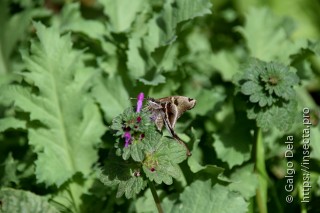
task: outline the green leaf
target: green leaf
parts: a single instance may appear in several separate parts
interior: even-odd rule
[[[297,102],[295,101],[291,101],[287,103],[286,103],[281,106],[274,105],[265,110],[258,111],[255,107],[250,108],[247,110],[248,118],[251,119],[256,119],[257,123],[257,125],[263,129],[264,130],[268,130],[272,127],[276,127],[277,128],[283,132],[289,131],[292,127],[297,121],[297,116],[299,116],[297,110]]]
[[[239,116],[236,121],[234,125],[230,130],[223,134],[219,135],[215,133],[213,136],[215,140],[213,144],[218,157],[220,159],[224,162],[228,163],[230,169],[236,165],[240,165],[244,162],[250,159],[251,153],[251,146],[253,139],[250,133],[250,124],[247,119],[242,116]]]
[[[309,128],[305,129],[306,133],[305,135],[307,135],[308,130],[310,134],[310,141],[311,141],[310,145],[312,148],[311,152],[310,157],[315,159],[320,160],[320,147],[319,143],[312,143],[312,141],[317,141],[317,137],[318,139],[320,136],[320,131],[319,127],[317,128]],[[306,143],[307,145],[307,141],[306,139]]]
[[[163,7],[163,9],[160,14],[154,16],[148,23],[148,35],[144,39],[148,52],[152,52],[158,47],[172,43],[176,38],[176,30],[177,26],[180,22],[192,19],[198,16],[202,16],[211,13],[210,9],[211,5],[210,1],[206,0],[178,0],[174,2],[171,0],[167,0]]]
[[[118,190],[116,196],[121,197],[124,193],[127,198],[131,198],[137,194],[146,187],[147,181],[142,178],[141,173],[141,165],[135,162],[129,160],[125,161],[121,158],[110,153],[108,160],[105,165],[103,172],[98,170],[98,177],[105,185],[112,186],[118,186]]]
[[[143,143],[134,143],[130,145],[129,146],[128,148],[124,148],[124,151],[122,155],[123,159],[125,160],[129,159],[130,155],[132,158],[132,159],[138,162],[142,162],[145,156],[144,157],[143,148],[144,148]]]
[[[256,190],[258,185],[258,179],[255,173],[254,172],[254,166],[253,164],[249,164],[247,165],[237,169],[231,174],[230,179],[233,182],[227,186],[232,191],[237,191],[247,200],[248,200],[256,194]]]
[[[158,73],[154,73],[154,75],[150,76],[151,78],[150,80],[148,75],[147,78],[149,79],[143,78],[137,79],[146,85],[155,86],[159,84],[165,83],[166,78],[162,75]]]
[[[246,82],[242,85],[241,90],[242,93],[246,95],[248,95],[252,94],[253,91],[261,91],[262,89],[262,87],[261,87],[257,84],[251,81],[247,81],[249,82]],[[257,101],[253,101],[251,102],[255,102]]]
[[[181,175],[181,171],[178,165],[180,163],[187,158],[186,152],[186,148],[175,140],[170,138],[162,137],[161,140],[150,140],[147,146],[146,151],[146,158],[143,163],[143,169],[147,176],[151,181],[155,180],[154,181],[159,184],[163,182],[168,185],[172,184],[172,178],[179,178]]]
[[[8,117],[0,119],[0,132],[2,132],[10,128],[17,129],[19,128],[24,129],[26,128],[26,122],[22,120],[20,120],[14,117]]]
[[[96,179],[96,174],[92,173],[84,179],[81,176],[77,175],[73,177],[72,181],[70,181],[63,185],[52,197],[52,203],[54,203],[58,204],[60,208],[59,207],[60,212],[79,212],[79,209],[82,209],[83,203],[83,197],[85,194],[89,194],[91,190],[89,191],[91,188],[93,184]]]
[[[42,212],[51,213],[58,213],[59,211],[49,204],[49,203],[46,199],[42,197],[27,191],[19,190],[8,188],[3,188],[0,190],[0,194],[1,206],[0,205],[1,212],[12,212],[39,213],[44,213]]]
[[[197,99],[197,104],[189,113],[195,116],[195,115],[199,115],[204,116],[208,114],[211,110],[213,110],[216,105],[224,101],[226,97],[224,89],[220,87],[221,88],[217,87],[216,88],[210,89],[211,90],[202,88],[200,92],[195,97],[196,101]]]
[[[104,79],[100,76],[96,76],[98,77],[95,80],[94,85],[92,89],[92,94],[100,105],[104,113],[104,116],[106,120],[111,121],[111,119],[120,114],[126,108],[130,105],[130,101],[128,93],[124,86],[123,82],[120,76],[115,76]]]
[[[2,178],[1,179],[2,186],[8,186],[11,184],[9,183],[19,184],[19,178],[17,175],[17,170],[18,164],[19,162],[13,158],[12,153],[9,153],[9,154],[3,164],[4,170],[4,174]]]
[[[234,74],[237,73],[240,65],[239,64],[239,59],[237,55],[236,54],[236,50],[232,51],[224,50],[222,50],[213,55],[212,59],[213,67],[220,72],[220,73],[225,81],[231,81]]]
[[[306,2],[302,0],[291,0],[289,6],[287,1],[278,1],[271,3],[273,4],[268,4],[270,8],[278,14],[294,19],[295,23],[294,28],[295,26],[294,38],[316,38],[319,36],[319,32],[317,30],[317,23],[314,23],[314,21],[319,15],[317,12],[320,8],[319,2],[315,1],[308,1]],[[242,2],[247,3],[250,8],[252,6],[252,2]],[[302,3],[304,3],[303,8],[301,6]],[[263,2],[255,1],[261,3]]]
[[[16,45],[20,42],[24,40],[30,38],[26,33],[30,25],[31,20],[35,17],[43,17],[49,15],[48,11],[42,8],[27,8],[13,14],[10,14],[10,5],[9,1],[1,1],[0,6],[0,24],[1,28],[0,35],[0,73],[9,73],[11,66],[10,62],[10,58],[13,52],[16,51]]]
[[[137,213],[148,213],[157,212],[157,209],[154,200],[152,196],[151,191],[150,189],[147,189],[144,194],[144,195],[138,198],[135,204],[135,209]],[[157,192],[158,194],[160,193],[158,192]]]
[[[217,184],[212,188],[210,180],[204,181],[196,180],[189,186],[183,192],[180,197],[182,203],[181,205],[180,212],[189,213],[201,213],[205,212],[216,213],[232,213],[237,212],[241,213],[243,212],[247,212],[247,205],[244,199],[237,194],[233,192],[229,191],[227,187]]]
[[[156,130],[154,122],[151,121],[149,112],[146,108],[140,112],[134,112],[132,107],[130,107],[123,112],[124,113],[116,117],[113,122],[110,128],[116,131],[114,135],[118,137],[115,147],[117,148],[116,155],[121,156],[124,160],[121,164],[120,160],[110,160],[112,165],[108,165],[107,175],[105,183],[110,184],[119,184],[118,194],[121,196],[131,184],[135,184],[139,188],[142,180],[139,175],[135,176],[137,169],[140,173],[140,168],[141,164],[137,163],[142,161],[142,168],[147,177],[152,181],[159,183],[173,184],[172,178],[178,178],[182,175],[178,163],[180,163],[187,158],[186,147],[172,138],[162,137],[160,133]],[[124,168],[110,169],[112,167],[117,167],[116,161],[119,161],[119,164],[124,166]],[[130,191],[128,196],[131,196],[139,191]],[[130,155],[136,164],[130,162]],[[129,140],[122,143],[120,142],[125,140]]]
[[[231,51],[223,49],[218,52],[214,53],[212,49],[212,45],[210,39],[206,34],[202,28],[198,26],[192,26],[193,31],[187,35],[186,44],[188,48],[189,53],[182,57],[181,60],[185,65],[184,66],[192,64],[192,68],[193,68],[198,72],[200,72],[207,76],[210,76],[215,73],[220,72],[220,73],[225,81],[231,80],[233,75],[238,71],[239,65],[239,61],[236,50]]]
[[[142,48],[141,45],[141,39],[139,38],[134,37],[129,39],[128,48],[127,52],[126,50],[127,58],[127,65],[128,69],[130,72],[130,76],[134,79],[140,78],[141,77],[146,73],[147,69],[147,61],[141,56],[140,52]]]
[[[166,72],[170,72],[177,71],[178,67],[177,59],[178,61],[179,59],[179,43],[175,43],[166,47],[157,49],[152,55],[155,59],[157,63],[157,69]]]
[[[318,45],[317,42],[313,43],[314,42],[308,42],[308,48],[301,48],[300,52],[296,53],[295,55],[291,56],[293,63],[292,61],[292,66],[296,68],[297,72],[296,74],[299,76],[301,82],[305,83],[304,82],[306,79],[307,84],[310,84],[310,79],[312,83],[312,81],[315,80],[315,72],[316,70],[312,68],[312,63],[308,59],[317,55],[317,51],[316,46]]]
[[[216,177],[220,174],[223,173],[224,169],[215,165],[208,165],[202,166],[200,163],[200,162],[203,157],[203,155],[199,147],[198,147],[200,140],[196,137],[196,133],[194,129],[192,129],[192,140],[194,141],[193,145],[192,154],[193,155],[188,158],[188,164],[190,168],[190,170],[194,173],[202,172],[210,174],[211,177]]]
[[[115,1],[111,0],[99,0],[99,3],[103,5],[104,7],[104,13],[109,17],[110,27],[113,32],[119,33],[128,30],[135,18],[137,13],[142,10],[145,4],[149,3],[143,0],[137,0],[133,1],[129,0],[119,0]]]
[[[138,198],[135,204],[135,209],[137,213],[153,213],[158,211],[156,207],[156,205],[150,189],[147,189],[144,194],[144,195]],[[166,196],[161,201],[161,208],[162,206],[164,212],[169,213],[179,212],[178,211],[178,205],[175,205],[175,201],[179,199],[177,194],[171,194]],[[161,194],[166,193],[162,190],[157,190],[157,194]]]
[[[287,101],[295,99],[295,92],[293,87],[299,83],[299,79],[295,72],[288,67],[278,63],[274,62],[270,62],[268,63],[252,58],[245,63],[242,67],[243,74],[242,75],[242,79],[241,92],[246,95],[250,96],[250,101],[254,103],[258,102],[261,107],[268,105],[269,106],[273,103],[278,103],[282,101]]]
[[[98,157],[94,146],[100,141],[100,137],[103,133],[105,129],[102,123],[98,109],[89,95],[88,90],[88,83],[93,73],[91,69],[86,69],[80,59],[81,53],[73,50],[70,38],[68,35],[60,37],[58,31],[53,28],[46,28],[38,23],[34,23],[40,42],[32,42],[31,49],[31,55],[24,54],[23,57],[26,67],[27,72],[21,73],[26,82],[30,82],[29,86],[33,86],[37,89],[32,91],[26,87],[12,85],[7,87],[5,94],[7,98],[11,98],[14,103],[15,107],[29,113],[31,121],[37,121],[41,123],[40,127],[28,128],[29,142],[33,147],[38,157],[35,163],[36,167],[35,173],[39,182],[43,182],[47,185],[56,184],[58,187],[66,181],[76,173],[80,172],[86,177],[91,171],[91,167]]]
[[[174,46],[161,51],[154,55],[150,55],[156,48],[170,44],[176,39],[176,29],[178,24],[184,21],[195,18],[195,17],[211,13],[209,9],[212,4],[207,0],[179,0],[174,2],[169,0],[163,5],[162,11],[158,14],[156,14],[147,22],[147,28],[146,30],[142,24],[138,25],[143,28],[142,32],[146,31],[148,33],[135,33],[129,40],[129,48],[127,52],[128,59],[127,64],[132,78],[137,78],[146,85],[152,85],[154,86],[165,82],[165,78],[161,73],[162,70],[175,69],[177,68],[175,59],[178,55],[177,46]],[[156,68],[154,68],[156,62],[157,64]],[[145,16],[142,20],[146,20]],[[142,75],[147,74],[147,77]]]
[[[117,132],[113,135],[117,137],[115,145],[116,151],[119,156],[122,155],[123,160],[128,160],[131,156],[133,160],[141,163],[145,156],[144,152],[146,147],[150,140],[158,141],[161,136],[157,131],[156,133],[155,124],[151,121],[150,116],[151,116],[149,111],[145,109],[138,113],[133,111],[133,107],[129,107],[121,114],[113,119],[112,123],[111,128]],[[130,134],[128,139],[125,138],[125,134]]]
[[[80,3],[67,3],[69,4],[65,4],[62,10],[58,20],[55,21],[59,23],[61,32],[69,32],[69,31],[81,33],[91,38],[92,39],[98,40],[102,42],[106,42],[105,41],[102,37],[106,34],[106,30],[104,24],[98,21],[88,19],[84,19],[81,13],[80,7]]]
[[[258,59],[250,58],[242,67],[243,73],[236,75],[234,79],[235,84],[240,87],[241,93],[246,96],[251,103],[247,104],[247,110],[248,118],[257,120],[257,125],[265,130],[269,129],[273,125],[283,131],[289,130],[292,126],[297,114],[297,110],[296,94],[294,88],[299,82],[299,79],[295,72],[288,67],[275,62],[271,62],[267,63]]]
[[[288,38],[292,32],[287,31],[293,25],[292,20],[276,17],[268,8],[264,7],[262,8],[251,8],[246,16],[246,22],[244,27],[238,28],[245,38],[251,55],[252,56],[266,61],[277,60],[287,65],[291,63],[290,55],[300,51],[298,50],[306,44],[298,42],[293,42]]]

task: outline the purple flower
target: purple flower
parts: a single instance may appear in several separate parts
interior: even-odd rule
[[[140,93],[137,98],[138,102],[137,100],[137,105],[136,112],[139,113],[141,111],[142,105],[144,98],[144,93]]]
[[[131,136],[130,132],[125,132],[123,137],[125,138],[125,147],[129,147],[128,146],[131,142]]]

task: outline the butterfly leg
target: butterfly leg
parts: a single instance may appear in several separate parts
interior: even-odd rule
[[[174,131],[170,124],[166,119],[163,119],[167,129],[172,137],[180,143],[180,144],[184,145],[184,146],[186,150],[186,154],[187,156],[191,156],[191,153],[188,148],[184,141],[181,139],[180,138]]]

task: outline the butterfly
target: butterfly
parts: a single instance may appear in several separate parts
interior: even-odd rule
[[[151,112],[151,116],[154,121],[156,125],[158,130],[161,131],[164,125],[165,125],[171,136],[175,139],[180,143],[184,145],[187,151],[187,155],[190,156],[191,154],[188,148],[179,136],[175,133],[174,128],[178,118],[182,115],[185,111],[190,110],[195,107],[196,103],[195,99],[182,96],[171,96],[157,99],[151,98],[147,98],[148,105],[147,108]]]

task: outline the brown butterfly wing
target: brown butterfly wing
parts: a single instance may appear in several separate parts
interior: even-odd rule
[[[190,156],[191,154],[187,146],[186,145],[180,137],[175,133],[174,128],[177,118],[177,109],[176,105],[175,105],[170,102],[166,102],[165,105],[164,110],[165,108],[165,117],[163,117],[164,124],[165,124],[167,129],[173,138],[175,139],[181,144],[185,146],[187,152],[187,156]]]
[[[187,151],[187,155],[190,156],[191,154],[185,143],[181,140],[175,132],[174,129],[177,119],[186,111],[191,109],[195,106],[196,102],[194,99],[182,96],[170,96],[172,97],[168,97],[157,99],[149,99],[149,110],[151,110],[153,118],[158,129],[159,130],[161,131],[164,125],[165,125],[167,129],[172,136],[174,138],[180,143],[184,145],[185,146]]]
[[[173,129],[175,126],[176,122],[178,118],[178,109],[176,105],[170,102],[167,102],[166,105],[165,110],[165,114],[170,124],[170,127]]]
[[[148,109],[151,113],[151,118],[155,123],[157,127],[158,130],[161,131],[164,125],[164,121],[165,113],[163,109],[163,107],[159,101],[152,98],[148,98]]]
[[[149,104],[148,108],[152,113],[152,117],[159,131],[160,130],[161,131],[165,123],[167,129],[171,129],[172,132],[174,128],[177,120],[184,112],[191,109],[195,106],[197,100],[183,96],[171,96],[169,97],[160,98],[158,99],[148,98]]]
[[[158,99],[156,100],[163,105],[161,106],[165,106],[162,104],[170,102],[170,110],[174,113],[176,113],[176,115],[172,116],[171,117],[169,120],[173,127],[175,126],[176,121],[184,112],[193,108],[196,104],[196,100],[194,99],[183,96],[170,96],[172,97],[167,97]]]
[[[163,112],[159,112],[158,110],[155,120],[155,124],[156,124],[158,130],[161,131],[162,131],[163,125],[164,127]]]

